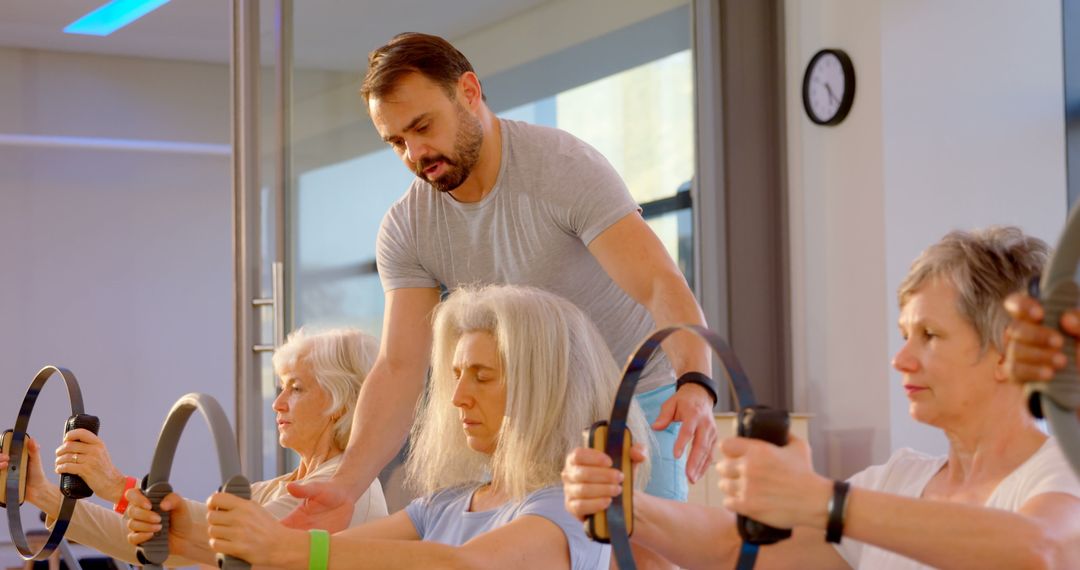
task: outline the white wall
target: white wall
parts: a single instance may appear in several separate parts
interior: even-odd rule
[[[12,427],[24,392],[35,372],[46,363],[67,366],[80,378],[88,412],[99,416],[112,459],[124,472],[140,478],[147,471],[159,428],[175,398],[192,390],[210,393],[232,414],[234,405],[231,238],[231,180],[228,156],[0,145],[0,376],[5,394],[0,397],[0,426]],[[227,68],[222,66],[0,49],[0,133],[46,136],[116,137],[227,144],[229,107]],[[197,419],[181,445],[174,471],[177,487],[196,499],[205,497],[220,483],[206,428]],[[29,431],[42,441],[49,465],[68,411],[62,383],[54,380],[45,388]],[[0,549],[0,567],[15,564],[11,549]],[[8,539],[6,522],[0,522],[0,544]]]
[[[908,2],[893,0],[883,4],[883,106],[885,129],[886,243],[889,320],[894,324],[899,316],[894,294],[910,261],[931,241],[956,228],[1003,224],[1015,225],[1053,245],[1065,223],[1067,198],[1065,171],[1061,1],[1041,0],[1019,4],[1010,0],[965,0]],[[892,446],[945,449],[941,435],[919,428],[907,414],[907,401],[895,372],[890,386]],[[890,327],[890,352],[897,351],[901,343],[896,327]]]
[[[817,464],[835,473],[848,473],[888,453],[887,390],[883,380],[887,369],[886,320],[880,292],[885,289],[885,217],[882,172],[882,135],[879,7],[876,2],[789,2],[786,6],[787,60],[790,246],[792,270],[793,377],[796,409],[813,413],[811,438]],[[843,48],[851,55],[858,74],[856,102],[847,120],[833,129],[811,128],[801,108],[801,69],[817,49],[827,46]]]
[[[1051,242],[1058,236],[1066,214],[1060,3],[1053,0],[1019,3],[1009,0],[790,0],[785,4],[787,43],[787,96],[796,395],[798,407],[819,415],[814,429],[815,459],[834,476],[846,475],[871,462],[881,462],[895,449],[906,446],[937,453],[946,450],[939,432],[916,424],[907,415],[907,401],[888,362],[899,347],[895,290],[916,254],[951,229],[1010,223]],[[801,76],[812,54],[824,47],[842,48],[852,57],[857,75],[856,101],[847,121],[836,127],[817,127],[807,120],[801,104]]]

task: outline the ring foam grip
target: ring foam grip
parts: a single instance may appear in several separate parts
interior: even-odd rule
[[[60,479],[60,488],[62,493],[66,496],[75,499],[82,499],[87,498],[93,495],[93,491],[90,487],[80,476],[69,474],[61,474]],[[97,435],[100,427],[100,421],[96,416],[85,414],[77,414],[69,418],[65,424],[65,434],[74,429],[85,429]]]
[[[135,553],[146,569],[159,569],[169,556],[168,541],[168,528],[169,514],[160,510],[160,501],[172,491],[169,478],[180,437],[191,415],[197,411],[202,415],[210,430],[216,449],[222,484],[219,490],[247,499],[251,497],[250,481],[242,474],[234,432],[220,404],[212,397],[205,394],[191,393],[182,397],[174,404],[167,417],[160,433],[149,472],[144,478],[141,487],[151,501],[154,511],[161,516],[162,528],[149,540],[138,547]],[[217,555],[218,568],[229,570],[247,570],[251,565],[236,557]]]
[[[1080,409],[1080,375],[1077,368],[1075,339],[1068,333],[1061,331],[1065,341],[1063,352],[1068,362],[1049,382],[1030,383],[1025,386],[1029,396],[1029,405],[1033,412],[1041,412],[1045,417],[1063,452],[1066,456],[1076,475],[1080,478],[1080,419],[1077,414]],[[1074,309],[1080,304],[1080,287],[1075,281],[1080,255],[1080,201],[1071,210],[1064,230],[1056,246],[1039,283],[1040,296],[1044,311],[1043,325],[1060,331],[1060,319],[1065,310]]]
[[[737,436],[763,440],[778,446],[787,445],[790,428],[790,419],[787,411],[758,405],[740,410],[737,426]],[[737,528],[744,542],[749,544],[760,545],[773,544],[791,537],[793,530],[772,527],[741,515],[737,515]]]
[[[719,358],[740,411],[753,410],[747,421],[750,436],[767,440],[771,437],[786,443],[788,427],[780,418],[767,408],[757,406],[749,379],[731,348],[716,332],[699,325],[683,324],[658,330],[645,339],[628,359],[607,426],[609,431],[604,451],[613,459],[613,464],[626,466],[629,462],[628,430],[626,423],[637,383],[648,362],[664,340],[674,332],[685,331],[693,333],[705,341]],[[604,513],[613,556],[620,570],[631,570],[636,568],[629,542],[629,530],[632,526],[632,509],[624,508],[625,501],[614,500]],[[751,536],[761,540],[783,540],[779,533],[770,533],[762,530],[766,526],[741,516],[737,522],[741,536]],[[753,549],[753,555],[746,558],[740,557],[738,568],[751,568],[756,555],[756,547],[746,548],[746,544],[766,544],[749,542],[744,545],[743,553]],[[625,492],[621,496],[633,495]]]
[[[632,433],[626,428],[623,440],[624,451],[620,468],[624,477],[623,488],[631,491],[618,494],[612,501],[622,501],[623,512],[633,513],[633,468],[630,456],[630,451],[632,444]],[[584,525],[586,534],[595,541],[608,544],[611,537],[608,526],[607,510],[586,516]],[[608,430],[608,422],[602,420],[593,424],[585,433],[585,443],[587,447],[601,451],[605,451],[607,442]],[[628,517],[626,521],[627,535],[633,535],[633,517]]]
[[[9,456],[21,458],[19,463],[13,463],[6,471],[4,479],[4,497],[25,497],[25,473],[27,463],[22,458],[26,456],[26,434],[36,401],[45,383],[54,376],[60,376],[64,381],[67,389],[71,411],[69,423],[85,415],[82,393],[75,375],[70,370],[55,366],[45,366],[36,375],[28,388],[22,403],[14,429],[4,439],[4,445],[9,451]],[[82,478],[72,477],[68,486],[68,492],[74,491],[74,495],[64,495],[52,530],[44,545],[36,552],[31,549],[22,524],[19,501],[8,501],[5,506],[9,530],[13,543],[23,560],[45,560],[55,551],[63,539],[82,490],[78,485]]]
[[[245,476],[238,474],[227,481],[217,490],[220,492],[229,493],[238,497],[249,500],[251,499],[251,485],[249,480]],[[216,559],[218,567],[223,570],[243,570],[250,567],[248,563],[236,557],[228,556],[218,553]]]
[[[21,505],[25,502],[25,496],[28,458],[28,449],[24,446],[20,458],[16,461],[8,461],[12,466],[1,471],[4,482],[7,479],[9,470],[15,470],[18,474],[18,504]],[[0,452],[10,457],[11,442],[14,430],[6,430],[0,437]],[[7,499],[6,484],[0,487],[0,507],[7,508]]]
[[[167,481],[160,481],[150,485],[146,484],[148,479],[144,477],[141,487],[142,492],[150,502],[152,511],[161,517],[161,530],[155,533],[151,539],[138,546],[136,554],[138,561],[144,565],[162,565],[169,556],[168,535],[171,520],[168,512],[162,510],[160,505],[162,500],[174,490]]]

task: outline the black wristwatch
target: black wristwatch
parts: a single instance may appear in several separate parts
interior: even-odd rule
[[[713,399],[714,407],[718,401],[718,386],[715,380],[705,374],[698,372],[688,372],[681,375],[676,382],[676,391],[686,384],[696,384],[701,386],[707,390]]]

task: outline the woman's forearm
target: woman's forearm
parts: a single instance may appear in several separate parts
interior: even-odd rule
[[[958,569],[999,567],[1006,568],[1040,568],[1053,567],[1059,550],[1055,533],[1038,519],[1009,511],[955,503],[909,498],[863,489],[851,488],[844,533],[847,537],[888,550],[937,568]]]
[[[122,516],[97,504],[80,501],[76,506],[65,537],[119,560],[132,564],[138,564],[134,548],[126,539],[126,528]],[[56,523],[55,518],[50,516],[46,523],[50,528]]]
[[[721,509],[703,507],[650,496],[636,490],[634,497],[634,526],[632,536],[632,541],[655,551],[670,561],[684,568],[709,568],[733,566],[738,554],[741,540],[735,528],[735,516],[729,512]]]
[[[380,569],[390,570],[419,568],[464,569],[475,569],[494,568],[484,557],[470,557],[469,549],[437,543],[414,540],[399,540],[350,537],[347,532],[332,535],[329,551],[329,568]],[[273,557],[277,562],[275,566],[285,569],[306,570],[309,566],[310,544],[309,534],[305,531],[291,530],[281,538]],[[515,566],[516,570],[525,570],[531,567],[526,560],[520,565]],[[499,562],[499,567],[506,568]]]
[[[370,539],[356,540],[349,540],[338,537],[332,537],[330,553],[330,568],[382,569],[391,570],[422,568],[469,569],[507,568],[500,564],[496,566],[481,558],[470,558],[465,548],[430,542]],[[520,565],[516,565],[516,570],[525,570],[531,567],[528,561],[523,560]],[[361,565],[357,565],[357,561],[362,561]]]
[[[36,485],[31,489],[28,485],[26,496],[26,500],[39,510],[45,513],[48,518],[55,519],[58,517],[61,504],[63,499],[63,495],[58,487],[50,483],[44,483],[46,484]]]
[[[176,555],[201,564],[212,566],[216,566],[216,554],[211,548],[209,542],[209,536],[207,532],[207,525],[203,522],[193,522],[198,537],[190,537],[182,539],[178,538],[171,539],[171,543],[176,547]]]

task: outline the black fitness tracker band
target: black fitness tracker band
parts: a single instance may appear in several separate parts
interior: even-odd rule
[[[828,517],[825,540],[830,543],[840,543],[842,539],[846,515],[847,500],[850,484],[845,481],[838,480],[834,481],[833,494],[828,503]]]
[[[687,384],[696,384],[702,386],[711,395],[714,407],[718,401],[719,388],[717,382],[704,373],[696,372],[688,372],[681,375],[676,381],[676,390],[680,389]]]

